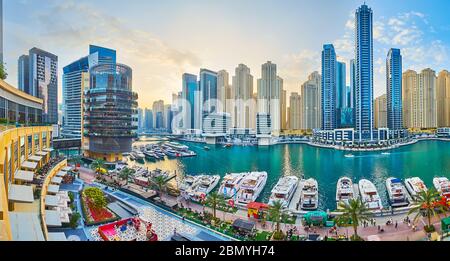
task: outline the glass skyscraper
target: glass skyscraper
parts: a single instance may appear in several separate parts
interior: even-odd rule
[[[386,61],[387,90],[387,127],[394,130],[403,129],[402,101],[402,58],[401,53],[399,49],[393,48],[389,50]]]
[[[182,97],[183,101],[181,106],[184,114],[183,119],[183,125],[184,129],[191,129],[195,128],[195,111],[197,96],[201,95],[199,94],[199,86],[197,80],[197,76],[192,74],[185,73],[182,77]]]
[[[373,32],[372,28],[373,22],[373,15],[372,11],[368,6],[364,4],[356,10],[355,17],[355,99],[355,120],[356,130],[360,141],[365,140],[374,140],[373,131],[374,127],[373,108]]]
[[[217,73],[207,69],[200,69],[200,76],[199,83],[200,89],[202,96],[202,120],[210,114],[216,111],[218,106],[217,105]]]
[[[322,57],[322,83],[321,90],[322,98],[321,96],[322,112],[322,130],[332,130],[337,128],[336,106],[337,102],[336,88],[337,86],[336,79],[337,79],[336,75],[337,69],[336,55],[334,47],[332,44],[326,44],[323,46]]]

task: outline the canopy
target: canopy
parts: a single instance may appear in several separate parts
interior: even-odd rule
[[[450,230],[450,217],[448,217],[441,220],[442,231],[445,232],[449,232]]]
[[[313,224],[315,225],[320,224],[324,224],[327,220],[328,216],[326,212],[320,211],[312,211],[314,212],[309,212],[306,214],[305,214],[304,218],[308,225],[309,224]]]
[[[57,196],[50,195],[46,195],[45,198],[45,205],[51,207],[57,207],[59,202],[59,197]]]
[[[46,210],[45,214],[45,218],[46,224],[48,227],[61,227],[62,225],[59,211],[55,210]]]
[[[9,212],[10,223],[11,227],[12,237],[13,241],[45,241],[44,236],[42,230],[41,223],[38,214],[34,212],[16,212],[12,211],[14,212]]]
[[[59,177],[64,177],[67,173],[68,172],[60,171],[55,175]]]
[[[51,232],[49,233],[48,234],[48,241],[59,241],[57,242],[67,241],[67,239],[65,233],[61,232]]]
[[[33,156],[35,155],[31,156],[27,159],[30,161],[36,162],[40,162],[42,160],[42,156]]]
[[[243,220],[244,219],[236,219],[233,223],[233,228],[235,228],[235,229],[247,232],[249,232],[253,231],[256,226],[255,222]]]
[[[24,168],[34,170],[37,168],[38,163],[34,162],[26,161],[22,163],[21,167]]]
[[[36,152],[36,155],[41,156],[47,156],[48,154],[48,152],[38,151],[40,152]]]
[[[247,208],[250,209],[258,209],[256,210],[263,209],[267,209],[270,207],[266,204],[257,202],[251,202],[247,204]]]
[[[56,194],[59,190],[59,185],[49,185],[48,188],[48,192],[54,194]]]
[[[15,180],[26,181],[24,182],[29,182],[33,181],[34,173],[30,171],[20,170],[19,170],[15,173],[14,178]]]
[[[16,202],[23,203],[33,203],[34,199],[33,190],[31,186],[30,186],[11,184],[9,188],[9,194],[8,196],[9,200]]]
[[[57,184],[61,184],[62,180],[62,178],[60,177],[53,177],[51,180],[51,182]]]
[[[43,150],[47,152],[52,152],[55,150],[52,148],[44,148]]]
[[[67,166],[63,168],[62,171],[67,171],[65,172],[70,171],[72,170],[72,167]]]

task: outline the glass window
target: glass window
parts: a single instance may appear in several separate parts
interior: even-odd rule
[[[33,151],[32,146],[32,136],[30,136],[32,135],[28,136],[28,154],[29,156],[32,155]]]
[[[21,161],[22,163],[25,159],[25,137],[21,137],[20,140],[20,153]]]
[[[42,146],[43,148],[47,148],[47,132],[43,132],[42,135]]]
[[[40,151],[39,140],[39,134],[35,134],[34,137],[35,146],[35,150],[36,152]]]

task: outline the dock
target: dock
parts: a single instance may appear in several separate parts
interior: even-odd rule
[[[304,180],[300,180],[298,184],[298,186],[289,204],[288,209],[291,212],[295,214],[297,214],[301,212],[301,209],[299,209],[301,196],[304,184]]]

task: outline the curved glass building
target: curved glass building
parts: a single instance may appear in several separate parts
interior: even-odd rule
[[[88,158],[101,158],[110,162],[121,160],[123,152],[127,152],[131,151],[133,138],[137,135],[138,122],[137,111],[137,94],[132,91],[132,71],[130,67],[120,64],[102,64],[90,68],[89,87],[85,90],[84,105],[84,142]]]

